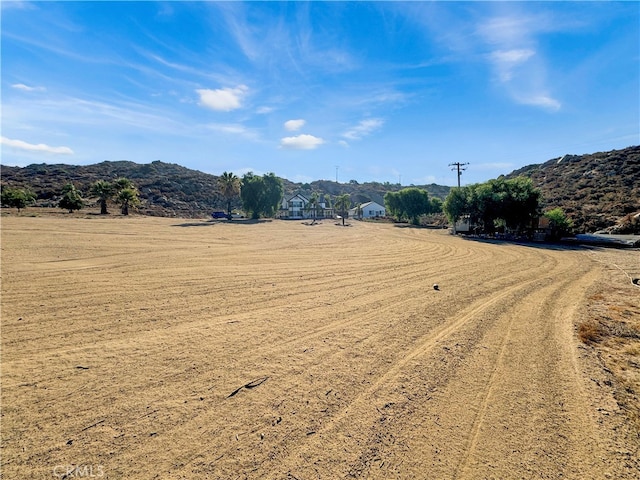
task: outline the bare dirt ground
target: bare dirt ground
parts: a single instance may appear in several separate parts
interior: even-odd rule
[[[2,478],[69,478],[83,476],[147,479],[341,479],[491,479],[558,478],[569,479],[639,479],[640,429],[632,419],[637,401],[640,346],[633,335],[615,337],[603,322],[615,320],[611,311],[632,322],[640,313],[638,290],[627,277],[638,273],[638,251],[545,247],[463,240],[442,231],[355,222],[346,229],[326,220],[312,227],[295,221],[234,222],[135,217],[15,217],[2,217]],[[579,341],[579,325],[593,321],[601,325],[600,337]]]

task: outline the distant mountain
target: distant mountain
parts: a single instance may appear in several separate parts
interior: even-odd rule
[[[640,212],[640,146],[635,146],[624,149],[584,155],[565,155],[540,164],[527,166],[511,173],[505,177],[525,176],[531,178],[535,186],[541,190],[543,197],[543,207],[561,207],[574,222],[577,231],[582,233],[598,231],[612,227],[624,217]]]
[[[130,178],[139,189],[142,203],[139,209],[140,213],[148,215],[185,217],[189,218],[206,216],[223,203],[218,193],[217,177],[177,165],[156,161],[149,164],[139,164],[127,161],[106,161],[101,163],[86,166],[35,164],[24,167],[1,166],[2,184],[30,189],[37,196],[37,204],[41,206],[57,206],[62,187],[67,183],[73,183],[85,199],[89,198],[90,185],[97,180],[114,180],[120,177]]]
[[[146,215],[194,218],[208,218],[212,210],[226,209],[226,203],[219,194],[217,182],[219,177],[173,164],[156,161],[149,164],[139,164],[127,161],[106,161],[101,163],[84,166],[78,166],[59,164],[33,164],[26,167],[15,167],[0,165],[0,173],[2,185],[29,189],[36,194],[38,206],[57,206],[63,186],[67,183],[73,183],[85,199],[89,197],[90,185],[97,180],[114,180],[120,177],[130,178],[139,189],[142,203],[137,211]],[[404,187],[397,184],[370,182],[360,184],[356,182],[342,183],[322,180],[304,184],[291,182],[283,178],[285,196],[300,192],[309,195],[315,191],[322,194],[334,196],[340,194],[349,193],[354,203],[363,203],[369,201],[375,201],[382,204],[384,195],[388,191],[396,191]],[[431,195],[444,199],[449,191],[449,187],[434,185],[418,186],[428,191]],[[240,208],[239,199],[233,207]]]
[[[140,191],[142,203],[138,212],[148,215],[194,218],[207,218],[213,210],[225,209],[226,204],[218,193],[217,176],[186,168],[179,165],[155,161],[149,164],[139,164],[127,161],[105,162],[84,166],[36,164],[25,167],[0,166],[1,185],[28,188],[36,194],[38,206],[56,206],[64,183],[73,183],[85,198],[89,198],[89,186],[98,179],[113,180],[119,177],[126,177],[134,181]],[[565,155],[540,164],[526,166],[505,176],[511,178],[521,175],[529,177],[542,192],[544,208],[561,207],[575,223],[578,232],[592,232],[612,227],[623,217],[640,211],[640,145],[624,149],[585,155]],[[285,195],[300,193],[309,195],[313,192],[334,196],[348,192],[354,204],[373,201],[383,204],[385,193],[407,187],[397,184],[372,182],[360,183],[354,181],[343,183],[321,180],[303,184],[283,180]],[[445,199],[451,187],[432,184],[416,186],[428,191],[431,196]],[[239,199],[233,207],[240,208]]]

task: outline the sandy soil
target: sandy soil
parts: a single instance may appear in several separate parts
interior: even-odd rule
[[[55,478],[84,476],[147,479],[338,479],[342,478],[407,479],[639,478],[639,432],[616,400],[616,384],[602,365],[596,347],[579,342],[575,327],[589,315],[594,302],[607,303],[601,282],[618,287],[629,283],[615,262],[616,251],[550,248],[465,240],[442,231],[355,222],[345,229],[327,220],[313,227],[295,221],[225,222],[136,217],[38,218],[2,217],[2,478]]]

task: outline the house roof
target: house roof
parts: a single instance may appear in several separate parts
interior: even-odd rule
[[[364,208],[371,205],[375,205],[384,209],[385,207],[381,205],[376,202],[370,201],[371,202],[367,202],[360,205],[360,208]]]
[[[287,201],[289,201],[295,198],[295,197],[299,197],[303,199],[304,201],[308,202],[309,200],[303,195],[299,193],[296,193],[287,198]]]

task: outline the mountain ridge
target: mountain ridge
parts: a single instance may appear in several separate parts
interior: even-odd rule
[[[138,212],[147,215],[194,218],[207,218],[212,210],[224,209],[226,203],[219,193],[217,183],[219,176],[191,169],[178,164],[156,161],[146,164],[122,160],[102,162],[90,165],[36,164],[20,167],[0,165],[1,185],[30,189],[37,196],[37,206],[56,206],[65,183],[73,183],[85,198],[89,198],[90,184],[97,180],[114,180],[119,177],[127,177],[136,184],[140,192],[141,204]],[[542,209],[561,207],[573,221],[578,232],[596,231],[614,226],[621,218],[640,211],[640,145],[623,149],[582,155],[564,155],[539,164],[528,165],[503,176],[509,178],[524,176],[531,178],[535,186],[542,191]],[[307,183],[296,183],[282,178],[285,195],[316,192],[333,196],[344,193],[349,193],[354,204],[372,201],[383,203],[384,193],[408,187],[397,184],[372,182],[359,183],[353,180],[348,183],[319,180]],[[427,190],[431,196],[444,199],[451,187],[432,184],[428,185],[410,185]],[[232,206],[240,207],[239,200]]]

